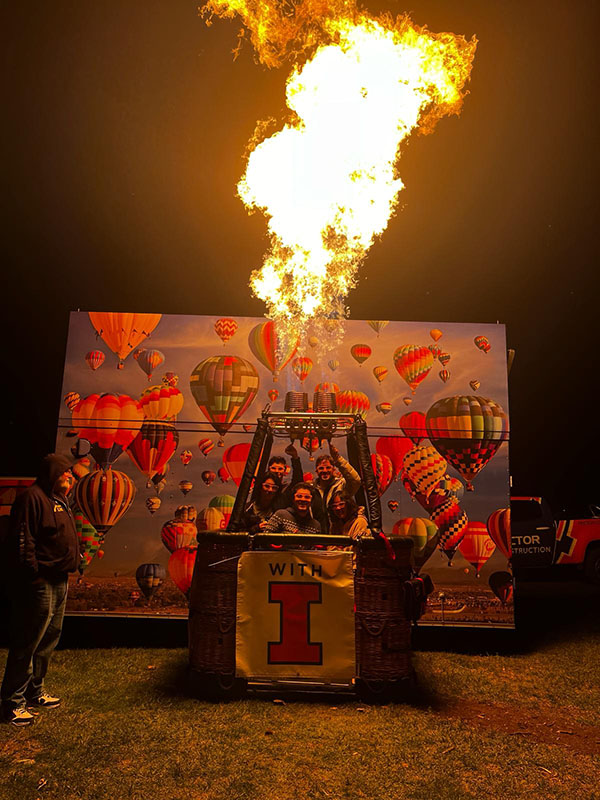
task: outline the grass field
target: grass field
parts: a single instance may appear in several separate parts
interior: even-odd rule
[[[466,648],[419,650],[414,659],[420,686],[411,704],[377,707],[339,696],[280,700],[278,694],[225,704],[212,704],[195,700],[186,694],[187,651],[183,648],[62,649],[55,654],[48,686],[66,699],[59,709],[41,711],[34,726],[18,730],[9,725],[0,726],[0,799],[5,800],[35,800],[41,798],[100,800],[142,799],[179,800],[346,798],[453,800],[461,798],[600,798],[600,621],[597,613],[598,591],[541,588],[529,603],[522,638],[505,652],[466,652]],[[0,651],[0,667],[6,652]]]

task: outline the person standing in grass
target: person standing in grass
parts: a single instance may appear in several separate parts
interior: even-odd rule
[[[35,483],[16,498],[11,512],[6,544],[7,564],[6,590],[11,607],[9,651],[3,680],[0,690],[2,719],[17,726],[30,725],[35,719],[26,706],[57,707],[62,700],[43,689],[50,657],[60,639],[66,602],[68,573],[77,570],[81,559],[74,519],[67,501],[73,482],[69,459],[52,453],[44,458]]]

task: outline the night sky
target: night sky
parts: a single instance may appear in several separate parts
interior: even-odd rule
[[[39,456],[53,448],[59,409],[69,310],[93,310],[261,316],[265,306],[249,295],[249,271],[260,265],[267,241],[264,216],[249,216],[235,193],[246,145],[259,119],[283,116],[286,69],[270,71],[256,64],[249,45],[235,62],[231,54],[239,24],[216,20],[209,29],[198,16],[196,0],[34,0],[25,4],[3,4],[4,149],[2,366],[3,474],[30,474]],[[431,320],[453,322],[504,322],[516,359],[510,376],[511,466],[515,492],[546,495],[556,509],[582,515],[588,503],[598,503],[596,398],[592,387],[597,383],[597,207],[598,4],[591,2],[411,1],[410,6],[391,1],[365,4],[371,10],[410,11],[414,22],[480,39],[462,116],[442,120],[431,136],[412,136],[403,149],[399,172],[405,186],[397,213],[361,268],[359,285],[348,297],[352,319]]]

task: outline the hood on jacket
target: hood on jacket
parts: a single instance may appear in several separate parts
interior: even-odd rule
[[[37,477],[37,482],[46,494],[50,495],[57,480],[64,472],[70,470],[72,463],[67,457],[53,453],[45,456],[42,460]]]

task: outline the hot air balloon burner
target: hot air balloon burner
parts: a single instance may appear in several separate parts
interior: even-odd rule
[[[295,391],[290,391],[286,393],[285,404],[285,411],[289,413],[292,412],[308,412],[308,397],[307,393]]]
[[[336,396],[334,392],[316,391],[313,398],[313,407],[314,411],[319,413],[332,412],[337,412],[337,407]]]

